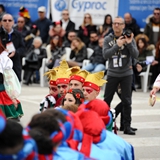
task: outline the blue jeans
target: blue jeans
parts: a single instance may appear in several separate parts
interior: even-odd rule
[[[88,65],[82,68],[82,69],[86,70],[90,72],[95,72],[104,71],[105,69],[105,65],[103,64],[97,64],[89,63]]]

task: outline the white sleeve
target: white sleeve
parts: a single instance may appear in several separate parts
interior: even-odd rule
[[[160,88],[160,74],[159,74],[156,79],[153,85],[153,87]]]

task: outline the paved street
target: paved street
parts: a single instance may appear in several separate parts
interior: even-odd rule
[[[127,141],[133,145],[135,150],[135,159],[138,160],[160,160],[160,106],[160,94],[157,94],[157,101],[154,107],[151,107],[148,105],[149,93],[144,93],[140,90],[137,90],[139,91],[133,93],[132,117],[132,127],[134,127],[138,128],[138,131],[137,131],[135,136],[125,135],[122,132],[118,131],[118,135],[122,137]],[[39,112],[39,104],[43,98],[48,92],[48,88],[46,87],[42,88],[38,86],[40,85],[35,84],[34,85],[26,86],[22,85],[22,93],[19,99],[23,105],[24,115],[21,120],[22,125],[24,126],[28,123],[30,119],[35,113]],[[115,96],[113,101],[111,107],[115,107],[120,101],[118,97],[116,96]],[[103,93],[102,91],[99,97],[101,98],[103,97]],[[119,127],[119,119],[117,119],[117,124]]]

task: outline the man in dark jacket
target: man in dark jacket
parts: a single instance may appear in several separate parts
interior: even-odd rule
[[[0,38],[4,47],[8,50],[9,54],[9,56],[13,62],[13,69],[15,72],[19,80],[20,82],[21,80],[22,62],[22,57],[23,57],[25,53],[25,49],[24,42],[23,42],[21,34],[17,31],[12,28],[14,23],[14,21],[12,15],[8,14],[4,14],[2,18],[2,27],[0,29]]]
[[[149,38],[149,43],[152,44],[157,45],[155,44],[159,41],[157,40],[160,40],[160,8],[155,8],[153,14],[153,16],[149,19],[149,23],[147,23],[145,27],[144,34],[146,34]]]
[[[50,20],[46,18],[46,8],[43,6],[42,6],[38,8],[38,13],[39,19],[37,19],[34,23],[38,28],[40,32],[40,36],[44,44],[45,43],[46,43],[48,39],[49,33],[48,35],[50,26],[52,24]]]
[[[132,30],[132,31],[134,35],[134,37],[142,32],[140,32],[140,28],[137,24],[136,21],[132,16],[130,13],[125,13],[124,17],[125,23],[125,30],[128,29]]]
[[[62,11],[62,20],[61,18],[62,23],[62,27],[66,32],[67,34],[70,30],[71,31],[75,30],[75,23],[70,20],[69,15],[69,11],[66,9]]]
[[[103,55],[105,59],[108,59],[108,63],[107,78],[108,83],[106,85],[104,99],[105,102],[110,106],[111,102],[119,84],[120,84],[121,88],[121,98],[123,106],[124,122],[123,120],[124,128],[124,134],[135,135],[135,132],[131,129],[130,124],[131,126],[131,102],[132,104],[131,97],[131,86],[133,81],[132,80],[133,76],[132,61],[133,58],[137,58],[139,53],[134,39],[132,38],[134,37],[133,32],[130,37],[124,36],[122,35],[124,27],[125,27],[124,20],[124,19],[120,17],[116,17],[113,22],[113,25],[112,25],[114,33],[112,33],[105,37],[103,48]]]
[[[83,67],[83,69],[88,71],[91,72],[97,72],[105,70],[105,59],[103,57],[102,49],[104,41],[104,38],[100,38],[98,41],[99,45],[96,47],[91,57],[90,58],[90,62],[87,66]]]

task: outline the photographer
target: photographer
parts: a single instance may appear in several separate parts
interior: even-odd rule
[[[108,59],[108,64],[107,79],[108,83],[106,85],[104,99],[109,106],[113,98],[114,94],[117,89],[117,88],[120,83],[121,89],[121,97],[123,106],[124,120],[124,134],[135,135],[135,133],[131,128],[130,126],[131,122],[131,89],[133,72],[132,65],[132,58],[137,58],[138,56],[138,51],[135,42],[133,38],[134,34],[129,31],[124,33],[123,30],[125,26],[123,18],[117,16],[114,20],[112,25],[114,33],[112,33],[105,37],[103,49],[103,55],[105,59]]]

